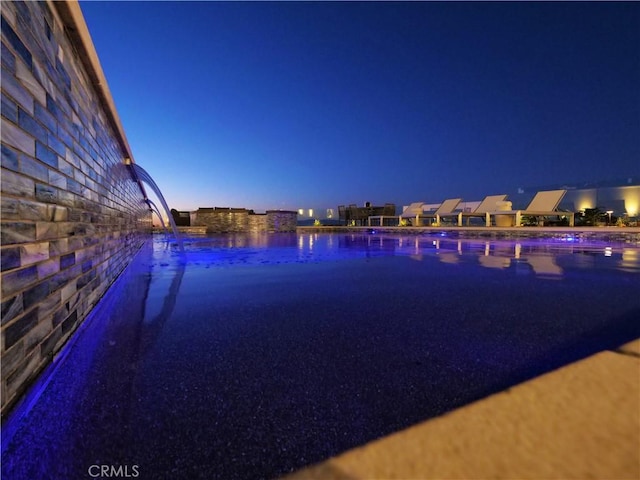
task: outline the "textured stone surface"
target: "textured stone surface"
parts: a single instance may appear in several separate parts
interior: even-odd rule
[[[290,211],[270,210],[263,214],[256,214],[252,211],[241,208],[202,208],[195,212],[193,226],[206,226],[207,232],[212,233],[241,233],[280,232],[292,232],[296,230],[297,224],[297,212]]]
[[[8,170],[3,172],[1,181],[2,183],[2,190],[3,194],[21,197],[33,197],[35,185],[33,180]]]
[[[20,247],[20,257],[21,265],[24,266],[30,265],[36,263],[42,262],[49,259],[49,242],[41,242],[39,243],[33,243],[22,245]]]
[[[142,244],[150,227],[150,217],[143,205],[141,192],[123,167],[124,153],[92,87],[84,66],[77,56],[78,47],[72,44],[57,16],[46,2],[2,2],[2,215],[1,219],[2,261],[2,411],[3,415],[58,350]]]
[[[20,249],[17,247],[6,247],[1,249],[1,261],[0,263],[2,271],[9,270],[19,267],[21,263],[20,260]]]
[[[4,92],[27,112],[32,113],[34,108],[34,102],[33,98],[29,93],[17,80],[14,76],[3,71],[0,79],[3,92]],[[10,128],[12,124],[8,122],[2,125],[2,129]],[[3,15],[5,13],[3,8]]]
[[[18,156],[17,152],[6,146],[2,144],[2,167],[9,170],[18,171]],[[6,112],[4,110],[5,106],[3,102],[2,106],[3,112],[3,116]],[[4,94],[3,99],[4,101]]]
[[[36,240],[36,229],[34,223],[18,222],[2,222],[2,230],[0,233],[0,237],[2,245],[17,244],[32,242]]]

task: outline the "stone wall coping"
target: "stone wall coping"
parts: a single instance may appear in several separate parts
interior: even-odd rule
[[[57,1],[47,0],[51,8],[57,12],[68,36],[77,50],[78,57],[84,66],[96,91],[108,118],[113,127],[121,147],[126,156],[133,162],[133,155],[127,139],[105,76],[78,1],[77,0]]]
[[[135,163],[134,157],[119,116],[105,75],[81,9],[78,0],[55,1],[47,0],[51,10],[57,12],[59,19],[63,25],[65,32],[76,49],[78,57],[88,75],[92,86],[95,90],[107,118],[112,127],[123,154],[126,162]],[[145,199],[147,198],[146,191],[138,175],[134,173],[133,176]]]

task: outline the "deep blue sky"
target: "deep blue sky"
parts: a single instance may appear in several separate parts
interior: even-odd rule
[[[82,2],[81,6],[137,163],[153,175],[171,207],[183,210],[207,206],[231,206],[261,209],[335,208],[338,204],[436,202],[458,195],[469,201],[527,186],[626,177],[640,172],[640,3],[457,3],[281,2],[275,3],[211,2]]]

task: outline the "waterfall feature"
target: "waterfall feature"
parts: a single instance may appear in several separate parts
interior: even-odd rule
[[[168,233],[168,230],[166,226],[159,210],[155,203],[149,199],[145,200],[149,206],[152,210],[154,212],[155,212],[159,219],[161,223],[162,228]]]
[[[158,186],[149,174],[141,167],[133,162],[129,159],[126,159],[125,163],[131,170],[135,179],[146,183],[154,191],[161,203],[166,213],[173,232],[177,243],[181,251],[184,251],[183,243],[170,210]],[[153,205],[147,197],[146,201]]]

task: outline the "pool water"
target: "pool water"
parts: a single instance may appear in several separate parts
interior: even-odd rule
[[[185,254],[159,235],[148,243],[109,291],[30,398],[3,427],[3,478],[94,479],[101,472],[153,479],[245,479],[274,478],[469,403],[570,362],[640,337],[640,250],[637,246],[570,239],[504,241],[451,239],[440,236],[388,236],[372,234],[267,234],[258,236],[193,237],[185,240]]]

